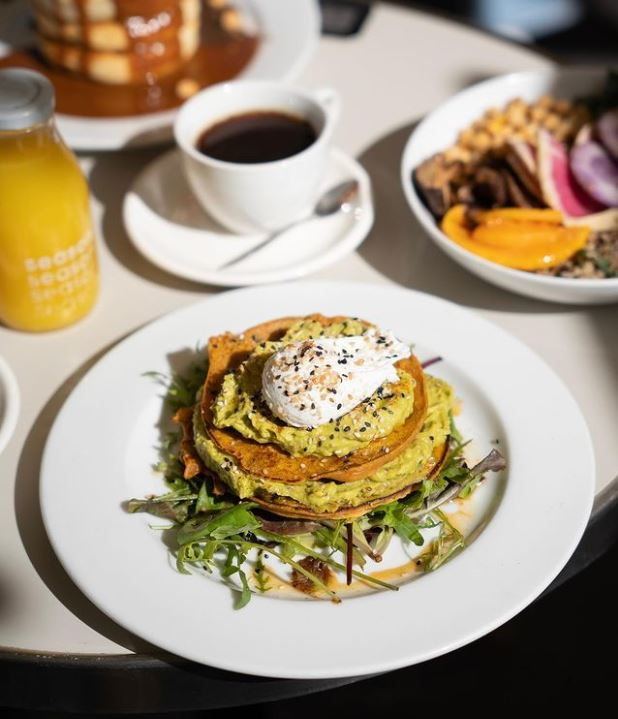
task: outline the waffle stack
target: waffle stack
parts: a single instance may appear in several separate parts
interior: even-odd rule
[[[201,0],[32,0],[40,39],[40,50],[49,62],[98,82],[119,85],[148,83],[177,71],[192,57],[200,43]]]

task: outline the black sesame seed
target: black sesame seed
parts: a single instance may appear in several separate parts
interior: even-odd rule
[[[337,410],[340,410],[342,407],[342,403],[338,403],[337,406]]]
[[[351,428],[349,427],[351,426],[346,426],[343,431],[345,432],[349,432]]]

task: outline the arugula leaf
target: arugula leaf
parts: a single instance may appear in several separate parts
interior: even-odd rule
[[[198,492],[194,510],[196,514],[204,513],[212,511],[219,511],[234,506],[230,501],[216,498],[211,492],[211,479],[205,479],[201,485]]]
[[[255,566],[254,574],[258,590],[263,594],[271,589],[269,577],[267,573],[263,558],[264,552],[263,550],[259,550],[257,556]]]
[[[238,572],[241,584],[241,590],[234,604],[234,609],[241,609],[248,604],[251,598],[251,592],[246,575],[239,566]]]
[[[378,515],[371,519],[372,526],[384,526],[393,528],[396,533],[405,541],[410,541],[420,547],[424,541],[422,536],[416,523],[409,518],[406,513],[406,506],[396,500],[388,504],[378,507],[372,514]]]
[[[170,520],[178,524],[182,524],[187,520],[190,511],[190,507],[197,495],[190,493],[185,485],[181,491],[167,493],[167,494],[144,499],[132,499],[128,501],[127,506],[128,513],[146,512],[156,516]]]
[[[187,521],[178,531],[177,538],[179,545],[191,544],[205,539],[220,540],[256,530],[260,527],[259,521],[250,510],[257,505],[250,503],[241,503],[206,519],[194,518]]]
[[[440,531],[438,536],[431,545],[427,552],[420,556],[425,571],[433,571],[439,567],[452,557],[465,546],[465,540],[463,536],[450,522],[445,514],[441,510],[437,509],[432,512],[432,517],[436,522],[440,522]]]
[[[456,425],[453,414],[451,413],[449,414],[450,424],[450,435],[453,440],[457,446],[461,446],[464,440]]]
[[[196,354],[199,358],[190,365],[184,373],[173,372],[169,374],[153,371],[143,373],[143,376],[152,378],[165,388],[165,401],[170,410],[174,412],[181,408],[190,406],[194,403],[196,394],[204,380],[208,364],[208,360],[203,350],[196,348]]]
[[[328,526],[328,523],[312,533],[319,547],[320,546],[331,550],[331,555],[339,551],[345,556],[347,553],[347,543],[342,533],[344,522],[340,520],[332,524],[332,526]],[[355,546],[353,549],[353,563],[362,568],[367,564],[361,551]],[[357,522],[353,522],[353,526],[356,527]]]

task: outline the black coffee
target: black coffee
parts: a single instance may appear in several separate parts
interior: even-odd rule
[[[275,111],[255,111],[230,117],[207,128],[200,136],[197,142],[197,149],[203,154],[215,159],[233,163],[264,163],[287,158],[304,150],[316,140],[317,135],[313,126],[304,118]]]

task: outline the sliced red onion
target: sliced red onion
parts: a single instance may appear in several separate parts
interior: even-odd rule
[[[568,216],[580,216],[594,213],[603,209],[604,205],[593,198],[580,186],[575,177],[570,166],[568,153],[565,146],[548,132],[544,130],[538,130],[537,161],[539,179],[544,199],[550,207],[560,211]]]
[[[596,129],[599,137],[606,150],[612,155],[614,159],[618,160],[618,109],[614,109],[603,114],[597,122]]]
[[[618,165],[604,149],[600,144],[591,140],[573,147],[570,156],[571,168],[579,184],[595,199],[607,207],[618,207]]]

